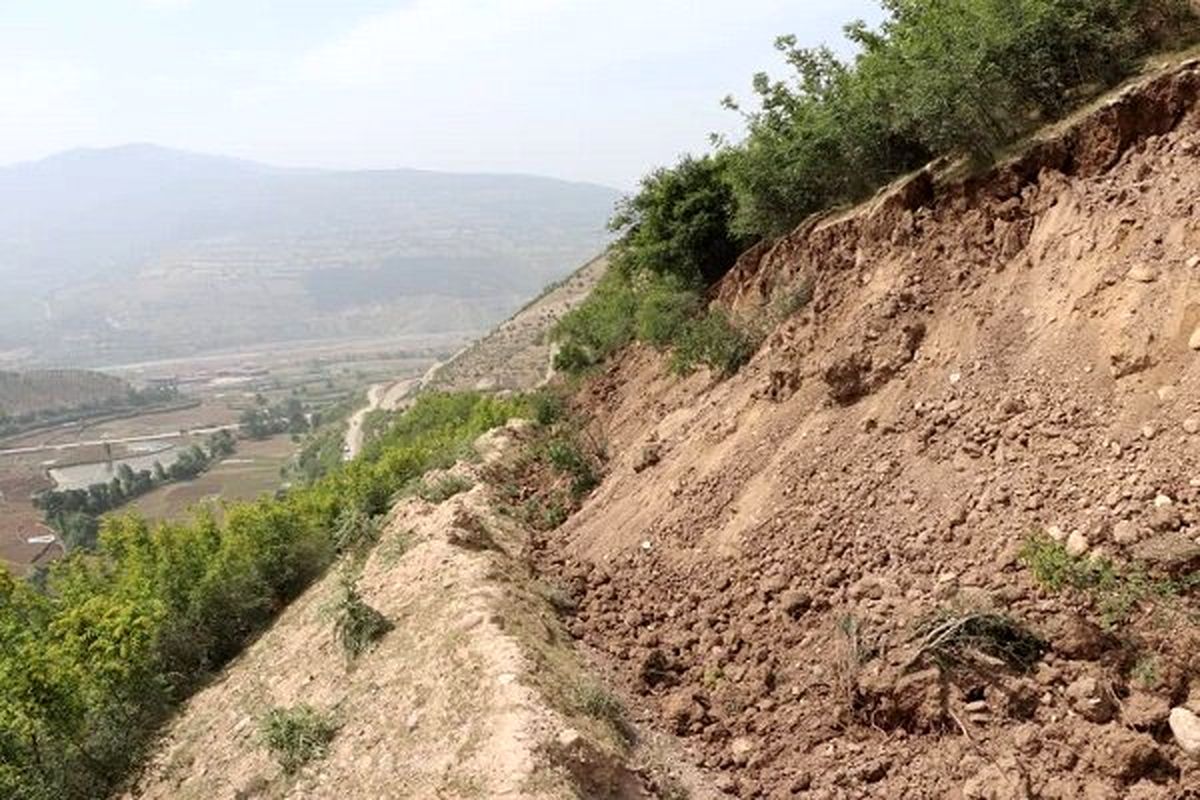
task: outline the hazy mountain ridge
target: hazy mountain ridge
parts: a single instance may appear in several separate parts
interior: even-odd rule
[[[102,363],[120,358],[175,354],[268,341],[473,329],[496,322],[549,281],[561,277],[592,256],[606,241],[604,224],[618,193],[609,188],[529,176],[450,174],[412,170],[338,171],[279,168],[137,144],[113,149],[72,151],[0,172],[0,349],[58,363]],[[371,283],[380,291],[361,291]]]

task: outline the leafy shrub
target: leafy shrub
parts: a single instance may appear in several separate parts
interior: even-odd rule
[[[634,321],[638,306],[638,301],[630,280],[618,270],[610,268],[601,279],[584,302],[561,319],[555,326],[551,336],[560,346],[554,360],[554,368],[573,374],[578,374],[600,363],[635,339]]]
[[[706,365],[721,377],[735,374],[753,355],[756,345],[747,335],[732,325],[726,315],[718,310],[713,310],[685,326],[676,344],[671,363],[672,369],[679,374],[688,375],[700,364]]]
[[[680,340],[701,311],[700,296],[694,291],[674,288],[667,285],[659,285],[646,292],[637,309],[635,320],[637,338],[657,347],[667,347]]]
[[[566,411],[564,398],[557,392],[550,389],[542,389],[532,395],[531,402],[535,422],[542,427],[549,427],[562,419]]]
[[[339,550],[364,537],[363,520],[384,509],[395,492],[508,418],[531,414],[526,398],[461,393],[424,395],[350,463],[339,463],[311,484],[252,502],[230,504],[219,519],[203,511],[189,521],[151,524],[133,515],[108,518],[103,523],[94,553],[70,555],[52,567],[41,588],[0,571],[0,796],[27,799],[81,800],[109,795],[122,780],[161,721],[167,718],[176,704],[230,658],[333,561]],[[369,641],[377,622],[357,608],[344,625],[348,642]]]
[[[618,727],[624,718],[625,710],[623,705],[618,698],[601,685],[590,682],[580,682],[572,688],[572,702],[579,712],[591,718],[606,721]]]
[[[674,167],[655,170],[643,179],[638,192],[622,201],[610,224],[613,230],[624,232],[614,251],[613,264],[627,276],[644,272],[673,276],[691,284],[709,286],[725,274],[748,241],[732,233],[731,223],[735,205],[731,187],[724,175],[726,155],[698,157],[684,156]]]
[[[357,589],[355,580],[343,574],[339,591],[334,628],[335,637],[341,645],[348,662],[353,661],[366,651],[372,644],[392,629],[393,625],[383,614],[365,603]]]
[[[334,545],[338,553],[344,553],[354,551],[361,551],[377,541],[380,533],[380,527],[378,521],[358,508],[352,507],[346,509],[339,515],[334,533]]]
[[[557,469],[572,476],[572,494],[576,497],[581,497],[597,485],[599,481],[590,458],[586,455],[577,441],[566,436],[558,436],[548,441],[544,448],[547,460]]]
[[[290,708],[273,708],[260,723],[260,733],[263,741],[286,774],[294,774],[311,761],[327,756],[329,746],[337,732],[338,726],[326,715],[307,705],[300,705]]]

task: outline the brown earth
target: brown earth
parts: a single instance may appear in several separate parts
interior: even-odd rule
[[[985,175],[951,184],[921,173],[855,210],[803,226],[777,243],[749,252],[718,289],[719,301],[752,318],[802,281],[812,289],[812,301],[776,327],[751,363],[729,381],[671,378],[659,353],[635,347],[585,388],[578,401],[612,456],[603,484],[573,519],[536,541],[541,571],[573,594],[578,610],[568,628],[596,651],[638,702],[641,718],[701,749],[699,764],[720,774],[719,789],[742,798],[1179,798],[1200,796],[1200,764],[1186,755],[1166,721],[1173,705],[1200,712],[1200,606],[1194,584],[1200,551],[1200,61],[1149,77]],[[956,661],[940,657],[918,625],[940,612],[962,621],[999,613],[1043,640],[1024,672],[973,641]],[[1138,579],[1112,584],[1113,597],[1039,585],[1019,553],[1030,537],[1043,532],[1083,559],[1107,557]]]

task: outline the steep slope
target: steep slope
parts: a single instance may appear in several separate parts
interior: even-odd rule
[[[528,390],[545,381],[551,373],[552,345],[549,339],[550,332],[556,322],[585,299],[607,269],[607,257],[601,256],[590,261],[565,279],[553,285],[511,317],[447,361],[440,364],[422,381],[422,389],[461,391],[505,389]]]
[[[663,786],[687,787],[695,800],[716,797],[690,769],[670,766],[651,740],[639,742],[609,695],[586,671],[552,605],[553,593],[533,580],[525,559],[529,531],[495,512],[486,467],[510,456],[531,427],[519,421],[482,437],[475,445],[479,458],[427,479],[431,485],[452,475],[474,487],[437,503],[415,498],[400,501],[387,516],[380,540],[363,564],[344,563],[285,610],[265,634],[224,670],[219,680],[191,699],[165,733],[154,757],[125,796],[133,798],[422,798],[646,798],[664,796]],[[337,726],[327,754],[290,774],[272,759],[259,728],[271,709],[309,705]],[[348,663],[334,634],[340,581],[347,572],[355,574],[362,599],[393,625],[374,647]]]
[[[44,361],[99,363],[274,341],[474,330],[492,325],[545,285],[600,249],[606,238],[604,226],[618,193],[605,187],[528,176],[451,174],[409,170],[342,171],[286,169],[142,145],[77,151],[0,170],[0,349],[31,353]]]
[[[569,629],[607,657],[614,674],[643,699],[643,717],[703,748],[702,765],[722,772],[720,788],[737,797],[1176,798],[1200,791],[1185,722],[1200,711],[1200,607],[1196,592],[1200,540],[1200,62],[1192,61],[1135,85],[986,175],[953,184],[918,174],[859,209],[807,224],[785,239],[747,253],[719,289],[720,300],[748,317],[801,280],[812,288],[812,301],[776,328],[752,362],[730,381],[669,378],[661,355],[636,347],[589,385],[580,398],[613,459],[605,482],[575,517],[536,543],[543,571],[573,588],[579,609]]]

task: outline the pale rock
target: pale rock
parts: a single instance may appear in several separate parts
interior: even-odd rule
[[[1164,508],[1173,505],[1173,499],[1166,495],[1162,494],[1158,494],[1154,499],[1153,504],[1155,508]]]
[[[1057,542],[1063,542],[1067,537],[1066,532],[1062,530],[1062,528],[1056,525],[1051,525],[1046,528],[1046,534],[1053,540]]]
[[[1188,344],[1191,350],[1200,351],[1200,327],[1197,327],[1192,333],[1189,339]]]
[[[1145,264],[1137,264],[1127,273],[1127,277],[1131,280],[1142,283],[1150,283],[1155,281],[1158,277],[1157,271]]]
[[[1069,555],[1077,557],[1086,554],[1090,547],[1090,543],[1087,536],[1081,531],[1077,530],[1071,532],[1066,541],[1066,549]]]
[[[1156,427],[1151,424],[1145,424],[1141,430],[1141,434],[1144,439],[1151,440],[1155,438],[1158,432]]]
[[[1200,256],[1193,256],[1187,260],[1186,264],[1188,268],[1193,269],[1200,267]]]
[[[1111,537],[1114,543],[1123,546],[1128,546],[1137,543],[1140,538],[1140,528],[1134,523],[1127,520],[1120,520],[1112,527]]]
[[[1183,420],[1182,427],[1185,433],[1192,435],[1200,434],[1200,419],[1192,417]]]
[[[1171,710],[1168,720],[1172,732],[1178,744],[1184,752],[1194,757],[1200,757],[1200,717],[1188,709],[1182,707],[1178,707]]]

